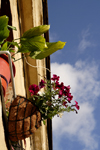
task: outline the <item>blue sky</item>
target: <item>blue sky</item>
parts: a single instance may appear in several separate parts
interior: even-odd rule
[[[56,74],[60,76],[61,81],[63,81],[65,85],[71,85],[71,92],[74,97],[72,101],[76,100],[79,102],[80,108],[78,115],[74,113],[64,113],[63,118],[54,117],[53,122],[53,150],[100,150],[100,116],[99,118],[100,110],[100,69],[100,11],[100,0],[83,0],[85,1],[79,0],[48,0],[48,11],[49,15],[50,33],[49,31],[50,37],[50,41],[53,42],[61,40],[62,41],[67,42],[63,50],[60,50],[55,53],[51,55],[51,71]]]

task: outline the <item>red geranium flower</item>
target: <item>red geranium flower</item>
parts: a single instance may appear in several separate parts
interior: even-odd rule
[[[39,90],[39,86],[38,86],[34,84],[29,86],[29,90],[32,95],[36,95],[37,94]]]
[[[75,106],[79,111],[80,108],[77,101],[74,102],[76,103]]]
[[[61,98],[63,94],[63,90],[60,90],[59,93],[59,98]]]
[[[60,77],[54,74],[53,73],[53,78],[50,79],[54,81],[59,81],[59,79]]]
[[[41,79],[41,82],[39,82],[39,87],[40,89],[44,87],[45,87],[45,83],[47,83],[45,81]]]
[[[64,88],[69,94],[70,90],[70,85],[66,86],[64,86]]]
[[[73,98],[74,97],[70,94],[72,93],[68,93],[67,96],[68,101],[70,102]]]
[[[66,107],[68,106],[66,105],[67,103],[65,100],[62,105]]]
[[[62,81],[60,85],[59,83],[59,88],[60,90],[64,90],[64,83]]]

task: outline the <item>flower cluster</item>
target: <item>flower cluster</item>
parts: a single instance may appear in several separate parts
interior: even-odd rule
[[[73,97],[70,92],[70,86],[65,86],[63,82],[59,83],[59,79],[60,77],[54,74],[50,81],[44,82],[46,81],[40,80],[42,81],[38,84],[40,85],[34,85],[36,84],[30,85],[29,90],[31,94],[31,98],[29,99],[32,99],[35,105],[38,107],[40,111],[42,116],[42,120],[49,119],[47,118],[53,119],[51,118],[55,116],[56,115],[60,116],[59,115],[59,114],[65,111],[69,112],[72,111],[76,111],[77,114],[77,109],[78,111],[80,107],[79,106],[77,101],[76,100],[74,105],[71,105],[71,100],[72,102]],[[41,94],[39,94],[39,93],[42,88],[44,88],[44,92]]]

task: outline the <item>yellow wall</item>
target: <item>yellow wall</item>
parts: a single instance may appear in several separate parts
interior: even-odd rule
[[[43,23],[43,15],[42,0],[18,0],[18,6],[17,4],[17,0],[9,0],[10,2],[11,11],[12,15],[12,26],[15,26],[17,29],[17,31],[13,31],[13,33],[14,39],[19,38],[24,32],[33,27],[44,24]],[[45,69],[40,67],[36,68],[30,66],[26,63],[25,58],[24,60],[20,60],[16,62],[15,63],[16,70],[15,83],[16,94],[29,97],[28,87],[32,84],[38,84],[41,78],[41,76],[45,76]],[[31,137],[32,138],[27,138],[27,146],[26,150],[48,150],[47,128],[47,126],[42,125]],[[41,60],[35,60],[28,57],[27,58],[28,63],[29,63],[34,66],[41,66],[45,67],[45,59]],[[11,82],[6,93],[6,99],[10,98],[11,99],[13,92],[12,93]],[[5,142],[2,146],[4,147],[2,148],[0,148],[0,150],[6,150]],[[18,54],[14,57],[17,59],[21,57],[21,54]],[[1,142],[1,132],[0,134],[0,144]],[[19,10],[19,14],[18,12]],[[41,75],[38,75],[39,74]],[[2,124],[2,121],[1,122]],[[3,132],[2,133],[3,135]]]

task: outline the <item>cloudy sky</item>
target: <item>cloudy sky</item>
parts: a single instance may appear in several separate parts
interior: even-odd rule
[[[53,150],[100,150],[100,116],[99,118],[100,110],[100,52],[100,0],[83,0],[85,1],[79,0],[48,0],[48,8],[50,29],[50,41],[53,42],[61,40],[62,41],[67,42],[63,50],[58,51],[51,56],[51,68],[52,74],[56,74],[60,76],[60,81],[63,81],[65,85],[71,85],[71,92],[73,96],[73,100],[79,101],[80,109],[77,115],[73,112],[69,113],[64,113],[63,118],[55,117],[53,120]]]

